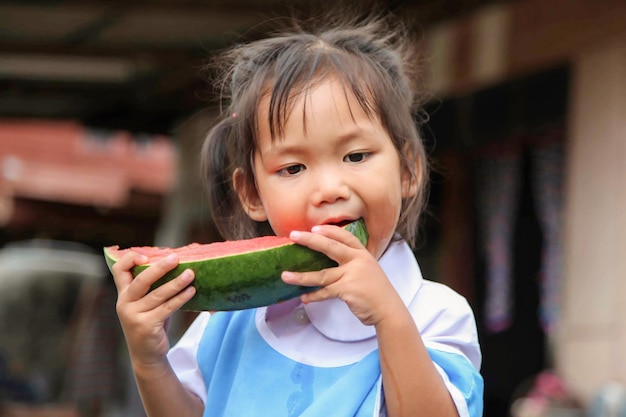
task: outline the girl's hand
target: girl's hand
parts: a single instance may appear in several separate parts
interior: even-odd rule
[[[132,363],[136,367],[148,367],[163,360],[169,349],[169,341],[167,335],[167,324],[171,315],[177,310],[195,294],[195,288],[190,285],[194,278],[193,271],[187,270],[171,281],[149,292],[150,286],[166,273],[178,265],[178,260],[176,256],[172,255],[154,264],[142,272],[134,279],[130,271],[133,266],[142,264],[147,262],[147,258],[131,251],[113,265],[112,270],[118,293],[116,309],[126,339]]]
[[[288,271],[283,272],[282,277],[284,282],[294,285],[313,286],[322,286],[319,290],[301,296],[302,302],[307,303],[336,297],[344,301],[361,322],[366,325],[376,325],[386,317],[390,317],[400,309],[405,309],[404,304],[375,258],[365,248],[351,233],[338,226],[328,225],[322,225],[313,227],[312,232],[294,231],[289,236],[294,242],[325,254],[338,263],[337,267],[329,268],[318,271],[301,273]]]

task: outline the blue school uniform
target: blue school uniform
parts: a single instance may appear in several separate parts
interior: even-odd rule
[[[231,312],[202,313],[168,354],[171,365],[184,385],[206,403],[205,416],[270,416],[274,417],[381,416],[386,415],[375,327],[363,325],[340,300],[336,299],[303,305],[296,299],[288,302],[264,308]],[[482,413],[483,382],[479,372],[481,358],[473,313],[464,298],[445,286],[423,279],[416,261],[408,245],[402,241],[392,243],[379,262],[412,314],[429,353],[452,397],[461,417],[480,417]]]

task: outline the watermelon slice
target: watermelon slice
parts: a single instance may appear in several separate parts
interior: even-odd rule
[[[132,250],[148,257],[149,262],[144,265],[135,266],[131,271],[134,277],[152,264],[172,253],[176,253],[180,260],[179,265],[154,284],[155,288],[176,277],[187,268],[194,270],[196,295],[181,308],[190,311],[221,311],[238,310],[270,305],[293,298],[317,288],[285,284],[280,277],[281,273],[286,270],[300,272],[319,270],[337,265],[335,262],[323,254],[297,244],[285,237],[268,236],[244,240],[219,242],[208,244],[193,243],[179,248],[149,247],[134,247],[120,250],[118,246],[104,247],[104,255],[109,268],[126,253]],[[364,246],[367,242],[368,236],[363,220],[360,219],[343,227],[359,238]]]

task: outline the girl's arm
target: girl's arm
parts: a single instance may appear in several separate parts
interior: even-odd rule
[[[148,268],[133,279],[130,269],[134,266],[147,262],[146,257],[130,252],[113,265],[112,270],[118,293],[118,298],[116,308],[127,344],[132,367],[144,407],[149,417],[173,416],[190,417],[200,417],[203,413],[204,406],[199,398],[188,391],[179,380],[171,368],[166,356],[170,346],[166,329],[170,316],[195,294],[195,288],[189,285],[194,280],[193,271],[187,270],[173,280],[151,291],[149,287],[167,272],[178,265],[178,259],[170,256]]]
[[[160,363],[146,367],[133,365],[133,370],[138,389],[147,415],[151,417],[167,416],[194,417],[202,416],[204,409],[204,405],[200,399],[195,395],[187,390],[180,382],[171,368],[167,359],[163,359]]]
[[[390,312],[375,325],[377,333],[385,399],[388,417],[417,416],[434,416],[449,417],[458,416],[457,410],[448,390],[436,369],[427,351],[413,319],[398,296],[397,302]]]

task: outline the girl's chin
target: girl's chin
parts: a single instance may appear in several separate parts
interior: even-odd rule
[[[385,252],[391,241],[391,239],[386,239],[381,241],[375,242],[370,239],[367,244],[366,248],[371,255],[376,259],[379,260]]]

